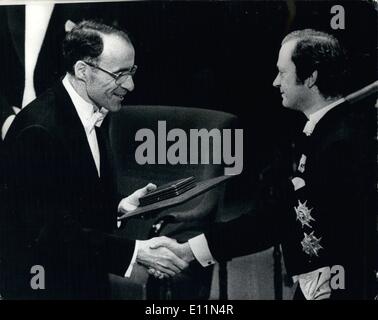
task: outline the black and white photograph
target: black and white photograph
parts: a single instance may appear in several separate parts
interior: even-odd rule
[[[1,1],[0,7],[0,306],[11,300],[144,300],[143,315],[179,318],[208,315],[235,315],[236,301],[244,300],[378,300],[377,114],[378,70],[377,48],[378,4],[376,0],[346,1],[57,1]]]

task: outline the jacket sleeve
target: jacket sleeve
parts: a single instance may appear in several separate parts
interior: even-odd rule
[[[285,229],[284,225],[287,223],[287,216],[288,212],[287,208],[288,204],[294,195],[294,190],[293,185],[289,179],[283,179],[279,182],[277,182],[275,187],[278,192],[276,196],[268,202],[266,202],[252,210],[248,214],[244,214],[237,218],[227,222],[215,223],[205,235],[208,241],[209,248],[214,258],[218,261],[226,261],[236,257],[254,253],[265,250],[281,241],[282,233]]]
[[[64,192],[64,188],[70,188],[72,183],[67,172],[63,148],[45,128],[40,126],[33,126],[25,129],[16,137],[7,142],[9,152],[7,160],[7,175],[9,210],[7,215],[8,233],[8,243],[16,244],[22,248],[30,248],[33,252],[48,255],[64,257],[68,260],[78,259],[90,267],[91,263],[103,265],[106,271],[123,275],[131,260],[135,245],[135,242],[83,226],[80,222],[70,199],[69,192]],[[74,265],[76,261],[71,261]]]

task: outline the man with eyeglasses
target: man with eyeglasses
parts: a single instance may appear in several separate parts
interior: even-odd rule
[[[63,44],[63,55],[67,73],[61,82],[35,100],[21,111],[8,133],[5,141],[6,153],[6,200],[0,213],[1,257],[2,262],[0,270],[1,286],[0,291],[5,299],[100,299],[109,298],[108,272],[129,277],[135,262],[156,268],[162,276],[172,276],[187,267],[187,263],[166,248],[150,249],[151,245],[162,240],[158,238],[145,241],[133,241],[118,237],[112,233],[116,228],[117,211],[132,209],[139,204],[138,198],[157,186],[150,184],[124,199],[116,196],[108,150],[109,146],[105,129],[107,124],[106,113],[119,111],[126,94],[134,89],[133,75],[136,71],[134,48],[127,34],[119,29],[91,21],[83,21],[68,32]],[[35,265],[38,270],[43,270],[43,274],[35,274]]]

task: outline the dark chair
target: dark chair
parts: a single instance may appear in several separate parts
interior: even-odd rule
[[[185,177],[194,176],[199,181],[225,174],[223,164],[212,164],[213,141],[209,138],[210,164],[201,164],[201,156],[197,164],[162,164],[138,164],[135,158],[135,151],[143,142],[134,140],[137,131],[144,128],[152,130],[155,136],[155,159],[158,163],[158,121],[165,121],[167,134],[171,129],[178,128],[184,130],[188,138],[187,145],[187,158],[189,163],[190,155],[190,129],[231,129],[236,128],[237,118],[231,114],[213,110],[195,108],[164,106],[127,106],[117,113],[112,115],[110,126],[110,137],[113,153],[119,193],[127,195],[151,182],[159,185]],[[160,235],[166,235],[182,242],[205,231],[209,224],[216,219],[219,207],[222,202],[224,187],[221,186],[176,207],[149,214],[143,217],[131,218],[124,223],[119,233],[126,237],[133,239],[146,239]],[[138,266],[130,279],[118,278],[112,275],[112,281],[113,299],[207,299],[210,291],[212,268],[202,268],[198,263],[193,263],[186,271],[170,280],[164,281],[149,278],[144,268]],[[175,142],[167,142],[167,149]],[[160,137],[163,141],[167,137]]]

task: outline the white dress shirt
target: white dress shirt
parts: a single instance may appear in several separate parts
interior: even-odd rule
[[[329,267],[324,267],[308,273],[294,276],[293,279],[296,283],[297,280],[304,295],[308,300],[329,298],[331,291],[329,284],[330,278],[331,276]],[[187,241],[195,257],[200,264],[205,267],[214,264],[216,262],[211,253],[205,236],[202,234]],[[310,115],[308,120],[303,130],[306,135],[310,136],[314,130],[317,124],[325,114],[344,100],[343,98],[326,106]],[[305,186],[305,182],[302,178],[296,177],[292,179],[295,191]]]
[[[62,82],[70,97],[82,123],[86,133],[87,140],[89,144],[94,161],[97,169],[98,175],[100,178],[100,156],[96,132],[93,128],[94,124],[92,120],[94,114],[100,110],[96,107],[86,101],[78,94],[69,81],[69,76],[67,73]],[[138,249],[139,244],[137,239],[135,246],[134,251],[131,262],[125,273],[125,277],[129,277],[131,273],[136,260]],[[107,113],[106,109],[102,108],[100,112]],[[127,197],[121,201],[127,202]]]
[[[346,99],[342,98],[338,100],[309,115],[309,119],[305,125],[303,132],[308,136],[310,136],[314,130],[317,124],[325,114],[337,105],[341,104]]]
[[[96,132],[93,128],[93,123],[90,121],[95,112],[98,111],[98,108],[89,103],[82,98],[74,89],[69,81],[69,75],[67,74],[64,78],[62,82],[70,97],[74,105],[80,119],[84,127],[86,134],[87,140],[89,144],[92,155],[97,169],[98,175],[100,178],[100,157],[98,143],[97,139]]]

